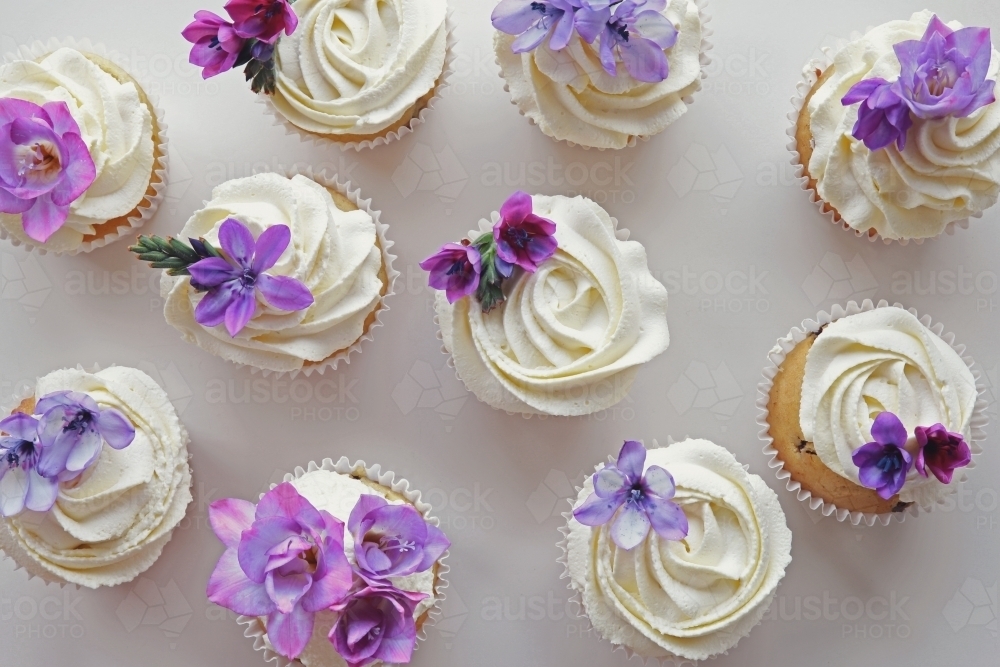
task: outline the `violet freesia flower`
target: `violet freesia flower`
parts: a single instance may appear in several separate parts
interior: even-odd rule
[[[904,448],[908,438],[906,429],[897,416],[889,412],[882,412],[875,419],[871,428],[871,433],[874,440],[853,451],[852,460],[859,469],[859,479],[865,487],[875,489],[881,498],[889,499],[901,489],[912,463],[912,457]]]
[[[915,436],[920,448],[917,455],[915,463],[917,471],[924,477],[928,476],[928,469],[941,482],[945,484],[951,483],[953,475],[955,469],[968,465],[971,461],[971,450],[961,434],[949,432],[942,424],[938,423],[930,427],[915,427]]]
[[[674,25],[661,13],[666,5],[666,0],[626,0],[610,5],[602,0],[584,0],[588,4],[577,13],[577,29],[584,40],[591,43],[599,36],[600,42],[598,51],[602,65],[606,72],[613,76],[617,76],[617,58],[621,59],[630,75],[638,81],[654,83],[665,80],[669,74],[669,64],[664,50],[670,48],[677,42],[678,32]]]
[[[660,466],[651,465],[642,473],[647,451],[641,442],[625,441],[617,460],[617,465],[606,465],[593,476],[594,492],[572,513],[578,522],[590,526],[599,526],[607,523],[618,514],[609,532],[617,547],[627,550],[635,548],[645,539],[651,526],[661,538],[669,540],[683,540],[688,534],[688,521],[680,506],[670,501],[676,491],[674,481],[670,473]]]
[[[318,510],[288,482],[278,485],[263,496],[256,506],[246,500],[226,499],[213,502],[209,509],[209,520],[213,530],[227,548],[209,579],[206,594],[212,602],[245,616],[266,616],[267,636],[277,652],[291,660],[298,657],[312,636],[315,613],[342,601],[352,585],[352,570],[344,553],[343,536],[344,524],[326,511]]]
[[[429,284],[432,288],[445,291],[450,304],[464,297],[475,293],[478,287],[482,270],[481,254],[475,246],[458,243],[448,243],[432,256],[420,262],[419,266],[430,273]]]
[[[904,150],[908,131],[912,124],[910,110],[905,101],[896,93],[896,85],[880,78],[873,78],[863,80],[854,85],[842,99],[842,104],[848,106],[861,102],[858,112],[858,117],[851,134],[872,151],[879,150],[895,142],[900,151]]]
[[[502,0],[493,11],[491,18],[493,26],[498,30],[506,34],[517,35],[511,46],[513,53],[520,53],[530,51],[536,48],[549,36],[549,48],[557,51],[566,47],[572,38],[575,12],[580,8],[581,0]]]
[[[235,33],[244,38],[254,38],[273,45],[283,31],[287,35],[292,35],[298,24],[298,18],[288,0],[229,0],[224,7],[233,20]]]
[[[349,517],[347,529],[353,536],[356,567],[359,575],[371,584],[390,577],[406,576],[429,569],[450,546],[450,542],[440,529],[426,522],[419,512],[410,505],[392,505],[378,495],[361,495]]]
[[[263,230],[256,242],[247,226],[233,218],[229,218],[220,226],[219,241],[228,258],[211,257],[203,259],[189,266],[192,284],[208,291],[195,309],[195,320],[208,328],[224,323],[231,336],[235,337],[252,318],[255,312],[258,292],[268,304],[279,310],[293,312],[312,306],[314,299],[308,288],[300,280],[287,276],[274,276],[263,273],[274,266],[290,242],[291,233],[287,225],[275,225]]]
[[[121,412],[112,408],[101,408],[92,397],[82,392],[62,391],[46,395],[36,403],[35,412],[41,416],[39,420],[39,434],[42,450],[37,466],[39,474],[46,477],[72,478],[95,462],[99,456],[104,441],[114,449],[123,449],[131,444],[135,436],[135,428]]]
[[[509,265],[517,265],[529,272],[536,271],[540,263],[548,259],[555,253],[558,243],[554,236],[556,226],[554,222],[536,215],[532,211],[532,201],[530,195],[522,191],[517,191],[508,198],[501,207],[500,212],[501,219],[494,227],[493,233],[496,246],[496,254],[499,259]],[[506,276],[510,276],[510,270],[500,270]]]
[[[245,43],[244,39],[235,32],[233,24],[211,12],[202,10],[195,13],[195,20],[182,31],[182,36],[193,45],[189,57],[190,63],[203,68],[202,77],[207,79],[233,68]]]
[[[413,615],[417,605],[427,595],[384,586],[370,586],[353,593],[341,602],[332,606],[332,610],[341,613],[329,634],[329,638],[338,654],[343,657],[349,667],[363,667],[379,661],[389,664],[404,664],[410,661],[416,640],[416,627]]]
[[[40,476],[37,468],[42,448],[38,436],[39,424],[34,417],[20,412],[0,421],[0,431],[9,435],[0,437],[0,515],[7,517],[18,514],[24,509],[41,512],[48,511],[55,503],[58,493],[58,478]]]
[[[1,98],[0,103],[0,213],[20,214],[25,234],[42,244],[64,225],[69,213],[70,204],[82,195],[96,178],[96,168],[87,146],[80,135],[80,130],[65,102],[49,102],[42,106],[21,99]]]

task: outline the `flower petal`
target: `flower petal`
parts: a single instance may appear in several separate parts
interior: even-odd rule
[[[256,248],[256,243],[251,232],[247,226],[234,218],[228,218],[221,225],[219,231],[219,241],[226,253],[231,259],[242,267],[247,268],[251,266],[251,262]]]
[[[86,144],[77,133],[69,133],[62,136],[64,150],[63,161],[64,168],[61,179],[53,189],[51,195],[54,204],[60,206],[67,206],[84,194],[94,181],[96,177],[96,167]]]
[[[637,481],[642,477],[644,464],[646,457],[646,450],[643,444],[637,441],[625,441],[617,460],[617,467],[626,477],[629,483]]]
[[[262,273],[273,267],[288,246],[291,238],[291,232],[287,225],[280,224],[269,227],[261,233],[256,242],[256,251],[252,264],[253,271],[258,274]]]
[[[0,431],[8,434],[12,437],[33,442],[38,438],[39,421],[28,414],[18,412],[0,421]]]
[[[18,466],[6,470],[0,480],[0,514],[5,517],[13,516],[19,513],[24,509],[26,496],[29,490],[28,474]]]
[[[212,602],[240,614],[250,616],[262,616],[274,612],[275,606],[268,596],[263,584],[254,582],[247,578],[240,566],[236,549],[227,549],[218,562],[209,579],[206,590],[207,597]]]
[[[208,291],[195,308],[195,320],[200,324],[206,327],[214,327],[222,324],[225,320],[227,310],[233,301],[240,288],[239,284],[235,281],[228,281]]]
[[[269,571],[265,578],[265,587],[270,598],[275,603],[278,612],[286,614],[291,613],[304,595],[308,592],[313,582],[312,577],[309,573],[302,571],[294,571],[286,573],[279,571]],[[302,562],[299,558],[295,558],[296,562]]]
[[[890,412],[881,412],[876,417],[871,428],[871,433],[874,441],[884,445],[891,444],[901,448],[906,445],[907,437],[907,432],[905,427],[896,415]]]
[[[671,474],[663,468],[655,465],[651,465],[646,469],[643,480],[645,489],[649,492],[663,499],[671,499],[675,494],[676,489],[674,480]]]
[[[28,488],[24,503],[25,507],[30,511],[46,512],[50,510],[56,502],[59,491],[59,483],[57,479],[41,477],[35,469],[27,472]]]
[[[492,25],[499,31],[513,35],[519,35],[525,31],[541,18],[540,13],[534,9],[532,0],[502,0],[492,12],[491,19]]]
[[[628,480],[623,473],[613,466],[607,465],[593,475],[594,493],[601,498],[607,498],[619,493],[629,484]]]
[[[48,193],[35,199],[33,206],[22,213],[22,226],[27,236],[41,243],[45,242],[64,225],[68,215],[69,207],[56,205]]]
[[[534,50],[543,42],[550,31],[550,27],[545,25],[543,21],[539,21],[515,38],[512,43],[511,48],[514,53],[517,54]]]
[[[314,303],[314,298],[308,287],[297,279],[287,276],[273,276],[266,274],[262,274],[257,277],[256,287],[269,305],[282,311],[294,312],[307,309]]]
[[[378,495],[365,493],[360,496],[350,514],[347,524],[348,531],[355,535],[357,529],[361,522],[369,513],[378,508],[388,505],[388,501]]]
[[[642,82],[655,83],[665,80],[669,74],[669,64],[666,56],[662,49],[655,43],[647,39],[639,38],[630,40],[619,45],[622,58],[628,72],[635,79]]]
[[[274,517],[262,520],[258,518],[251,528],[243,532],[238,548],[239,563],[248,578],[257,583],[264,584],[268,562],[268,551],[290,537],[299,535],[301,530],[299,524],[292,519]]]
[[[502,205],[500,209],[500,215],[502,220],[512,225],[516,225],[522,222],[528,215],[532,213],[532,200],[530,195],[523,191],[519,190],[513,193]],[[500,223],[493,228],[496,230]]]
[[[243,272],[221,257],[208,257],[189,265],[188,270],[191,275],[192,282],[200,287],[209,288],[217,287],[228,281],[235,280],[241,276]]]
[[[573,516],[579,523],[589,526],[597,526],[606,524],[625,501],[625,493],[621,492],[608,498],[602,498],[593,493],[577,508],[573,512]]]
[[[344,599],[348,593],[353,583],[353,574],[350,564],[345,555],[342,546],[338,548],[325,548],[324,553],[324,575],[320,578],[314,578],[312,587],[301,600],[302,607],[308,611],[319,611],[328,608]]]
[[[122,413],[112,408],[102,408],[97,417],[97,426],[101,436],[114,449],[118,450],[128,446],[133,442],[136,432],[132,424]]]
[[[642,501],[642,506],[645,511],[653,529],[662,539],[680,541],[686,537],[689,529],[688,520],[681,507],[674,502],[653,496],[646,495]]]
[[[66,472],[79,472],[90,466],[99,456],[104,441],[96,429],[91,427],[83,431],[75,445],[70,452],[65,464]]]
[[[257,304],[254,291],[250,289],[240,289],[234,292],[234,297],[227,308],[225,314],[225,322],[226,328],[231,337],[236,337],[253,317],[256,310]]]
[[[300,605],[289,614],[281,614],[275,611],[268,615],[266,625],[268,638],[278,653],[290,659],[295,659],[302,653],[312,634],[314,619],[314,613],[305,611]]]
[[[451,543],[443,531],[436,526],[428,523],[426,528],[427,535],[423,545],[421,561],[414,572],[422,572],[431,568],[442,556],[450,547]]]
[[[641,544],[648,534],[650,527],[650,521],[645,512],[634,503],[626,503],[623,510],[612,525],[610,532],[610,536],[617,546],[625,550],[630,550]]]
[[[671,21],[657,11],[646,10],[637,14],[633,25],[642,38],[649,40],[663,50],[671,48],[676,43],[678,36],[678,31]]]
[[[251,502],[240,499],[228,498],[214,501],[210,505],[208,510],[210,526],[217,537],[227,548],[234,549],[238,547],[242,533],[251,527],[254,519],[255,507]]]

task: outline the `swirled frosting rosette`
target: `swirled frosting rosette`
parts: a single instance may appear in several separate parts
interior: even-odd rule
[[[640,366],[665,351],[670,341],[666,320],[667,290],[649,272],[645,248],[616,228],[616,222],[598,204],[584,197],[529,195],[519,192],[463,243],[448,245],[421,265],[431,272],[431,285],[437,288],[436,311],[445,348],[452,356],[458,376],[478,398],[493,407],[513,412],[569,416],[590,414],[613,406],[626,396]]]
[[[626,442],[616,464],[606,464],[584,482],[567,518],[564,562],[570,588],[579,594],[585,614],[596,632],[616,646],[645,659],[674,660],[702,660],[729,651],[761,621],[791,560],[791,534],[775,493],[758,476],[750,474],[726,449],[705,440],[692,439],[644,452],[640,443]]]

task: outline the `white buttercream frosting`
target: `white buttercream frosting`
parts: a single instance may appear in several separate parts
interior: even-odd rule
[[[963,434],[968,442],[971,438],[971,422],[977,398],[975,379],[970,369],[955,350],[908,311],[897,307],[885,307],[845,317],[826,326],[815,340],[807,355],[801,395],[800,422],[804,438],[813,443],[816,453],[828,468],[859,485],[859,468],[852,461],[852,451],[871,441],[871,426],[876,416],[884,410],[893,413],[902,421],[910,436],[907,449],[915,458],[918,450],[914,434],[915,427],[942,423],[949,431]],[[900,493],[901,500],[925,506],[947,495],[951,489],[931,475],[924,479],[913,466]]]
[[[611,523],[596,527],[585,526],[570,517],[567,540],[567,562],[572,588],[581,593],[585,612],[596,631],[615,645],[622,645],[645,657],[667,658],[675,656],[698,661],[729,650],[763,618],[791,559],[791,534],[775,493],[757,475],[749,474],[727,450],[708,441],[691,439],[662,448],[649,449],[644,466],[663,466],[673,477],[677,488],[673,500],[682,508],[689,522],[689,533],[684,541],[663,540],[652,529],[645,540],[631,552],[618,548],[608,535]],[[588,477],[573,506],[579,507],[593,492],[593,479]]]
[[[859,105],[844,106],[840,101],[853,85],[864,79],[880,77],[891,82],[900,76],[900,64],[892,48],[896,43],[921,39],[933,14],[923,10],[908,20],[893,21],[876,27],[859,39],[849,43],[834,56],[831,77],[816,89],[807,105],[814,148],[808,167],[820,197],[835,208],[852,228],[865,232],[873,228],[886,239],[916,239],[937,236],[951,223],[976,215],[996,203],[1000,189],[1000,104],[989,104],[965,118],[921,119],[914,116],[903,152],[894,145],[872,152],[851,135],[858,116]],[[987,78],[996,80],[1000,62],[1000,54],[994,48]],[[949,22],[951,29],[962,28],[958,22]]]
[[[97,462],[83,473],[76,483],[62,482],[55,506],[48,513],[26,512],[4,520],[0,532],[0,547],[28,571],[49,580],[55,578],[90,588],[114,585],[131,580],[154,564],[192,499],[187,447],[188,436],[164,390],[142,371],[123,367],[113,367],[94,373],[72,368],[56,371],[38,380],[34,398],[65,390],[88,393],[101,408],[113,408],[123,413],[136,429],[135,440],[121,451],[104,445]]]
[[[424,96],[434,88],[444,69],[447,45],[446,0],[299,0],[292,6],[299,18],[299,25],[292,35],[280,38],[276,52],[276,91],[270,99],[279,112],[293,124],[310,132],[333,135],[374,135],[394,124]]]
[[[624,148],[632,137],[653,135],[662,131],[688,110],[684,99],[700,89],[702,69],[700,59],[703,35],[703,25],[695,0],[669,0],[662,13],[679,31],[676,43],[665,51],[669,65],[669,77],[658,83],[642,83],[629,75],[623,64],[618,63],[617,76],[610,76],[602,67],[597,49],[600,39],[590,46],[575,33],[568,46],[558,51],[550,50],[547,40],[533,51],[516,54],[510,48],[516,36],[497,32],[494,43],[497,59],[514,101],[525,116],[535,122],[544,133],[556,139],[596,148]]]
[[[640,365],[663,353],[670,342],[666,319],[667,291],[649,272],[645,250],[639,242],[619,240],[614,223],[605,210],[587,197],[532,196],[533,212],[556,223],[557,251],[532,274],[516,272],[505,284],[506,301],[487,315],[471,296],[450,305],[442,292],[437,293],[436,308],[445,346],[453,357],[459,377],[478,398],[491,406],[512,412],[537,413],[566,416],[589,414],[612,406],[626,397]],[[483,230],[491,229],[493,223],[483,220],[480,224]]]
[[[300,370],[306,362],[321,362],[354,344],[364,333],[365,321],[381,304],[383,262],[373,216],[361,209],[342,211],[336,206],[329,189],[300,174],[289,179],[278,174],[266,173],[226,182],[214,188],[211,200],[190,218],[177,236],[182,239],[203,237],[219,247],[218,232],[225,219],[234,218],[247,225],[255,238],[272,225],[285,224],[291,229],[291,242],[268,274],[294,277],[306,284],[315,299],[312,307],[292,313],[272,309],[259,295],[256,313],[244,329],[232,338],[222,324],[210,329],[194,321],[194,309],[205,294],[191,288],[189,277],[162,276],[161,292],[165,297],[164,317],[188,339],[208,351],[231,361],[277,372]]]
[[[153,117],[151,110],[142,100],[135,84],[130,81],[122,83],[81,52],[68,48],[60,48],[37,62],[26,60],[9,63],[0,68],[0,96],[26,100],[38,104],[61,101],[66,103],[78,125],[96,167],[96,180],[71,206],[65,225],[41,245],[24,234],[20,215],[0,214],[0,224],[15,238],[26,243],[59,252],[74,250],[83,243],[84,236],[95,234],[95,226],[130,213],[142,200],[151,180],[154,160]]]

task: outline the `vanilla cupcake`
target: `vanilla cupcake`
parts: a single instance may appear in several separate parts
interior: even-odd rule
[[[995,104],[993,90],[1000,65],[1000,54],[991,46],[989,29],[963,28],[956,22],[945,24],[927,10],[908,19],[888,22],[847,43],[829,58],[809,63],[805,68],[806,84],[799,89],[804,96],[795,100],[792,158],[801,168],[805,187],[813,192],[822,211],[845,228],[873,239],[908,241],[937,236],[954,224],[963,225],[996,203],[1000,189],[1000,105]],[[938,56],[948,62],[936,65]]]
[[[693,93],[700,89],[707,46],[705,21],[695,0],[583,0],[571,2],[567,0],[502,0],[493,13],[493,24],[497,29],[494,46],[501,74],[519,111],[550,137],[587,147],[618,149],[634,144],[636,137],[646,138],[659,133],[686,112]]]
[[[758,476],[751,474],[724,448],[705,440],[689,439],[666,447],[646,449],[637,441],[626,442],[616,462],[597,468],[597,473],[585,481],[575,500],[565,529],[564,558],[570,588],[579,593],[584,613],[597,633],[629,654],[660,661],[703,660],[729,651],[761,621],[790,562],[792,536],[775,493]]]
[[[167,271],[161,281],[165,318],[185,339],[224,359],[268,371],[309,373],[335,366],[372,335],[395,275],[379,215],[346,186],[325,178],[264,173],[217,185],[205,207],[194,213],[177,236],[193,245],[143,236],[132,250]]]
[[[57,370],[39,379],[32,394],[23,400],[0,425],[0,449],[4,464],[0,473],[0,548],[30,575],[52,582],[74,584],[90,588],[128,583],[156,561],[192,499],[187,447],[188,437],[164,391],[146,373],[126,367],[113,367],[93,373],[78,369]]]
[[[74,254],[99,248],[152,216],[158,206],[166,178],[165,127],[153,103],[133,77],[118,65],[99,47],[91,51],[65,47],[46,50],[39,45],[34,49],[23,48],[20,59],[6,62],[0,69],[0,137],[12,143],[0,163],[0,235],[16,243],[56,253]]]
[[[626,240],[629,235],[598,204],[584,197],[529,195],[519,191],[461,244],[450,244],[420,265],[430,272],[430,285],[438,289],[435,305],[445,350],[452,356],[458,376],[481,401],[508,412],[570,416],[586,415],[611,407],[626,397],[640,366],[665,351],[670,341],[666,318],[667,290],[649,272],[645,249],[638,242]]]

